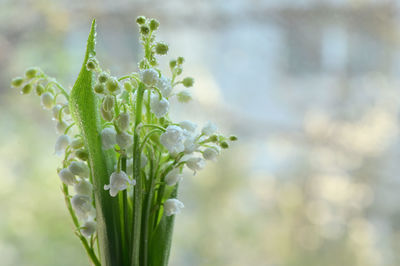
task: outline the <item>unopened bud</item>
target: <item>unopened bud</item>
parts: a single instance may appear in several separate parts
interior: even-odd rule
[[[119,91],[119,84],[117,79],[113,77],[112,77],[107,80],[105,85],[108,90],[108,91],[112,92],[112,93],[117,91],[118,89]]]
[[[75,156],[81,160],[86,161],[88,160],[88,151],[84,149],[80,149],[75,151]]]
[[[109,76],[106,72],[103,72],[98,76],[98,80],[100,83],[104,83],[108,80]]]
[[[237,141],[238,140],[237,136],[232,135],[232,136],[229,137],[229,140],[232,141]]]
[[[54,97],[50,92],[46,92],[41,95],[41,102],[44,108],[49,109],[51,109],[53,107],[54,101]]]
[[[149,34],[150,30],[148,26],[144,25],[143,24],[140,28],[140,33],[144,35],[145,35]]]
[[[119,130],[123,131],[127,131],[129,128],[129,122],[130,120],[129,113],[125,112],[119,115],[119,119],[118,119],[117,123]]]
[[[45,90],[43,85],[39,84],[37,84],[36,89],[36,93],[39,97],[40,96],[44,93]]]
[[[185,103],[189,102],[192,98],[191,92],[186,90],[182,91],[180,91],[177,95],[178,101],[184,103]]]
[[[32,85],[29,83],[25,85],[21,90],[21,94],[29,94],[32,90]]]
[[[105,88],[103,84],[99,83],[97,83],[96,85],[95,83],[94,90],[95,92],[99,94],[102,94],[104,92]]]
[[[157,28],[158,28],[160,24],[159,23],[156,19],[151,19],[149,23],[149,26],[152,31],[157,30]]]
[[[81,138],[77,138],[73,140],[72,141],[70,144],[71,148],[75,150],[77,149],[81,149],[79,148],[83,147],[84,143],[82,139]]]
[[[177,59],[177,63],[181,65],[182,63],[183,65],[184,59],[183,57],[182,57],[178,57]]]
[[[89,58],[86,64],[86,66],[87,70],[91,71],[95,70],[98,64],[98,61],[94,58]]]
[[[229,148],[229,144],[226,142],[224,141],[220,143],[221,148],[225,149]]]
[[[124,88],[126,91],[131,92],[133,89],[132,83],[128,81],[124,83]]]
[[[187,77],[182,80],[182,84],[186,87],[192,87],[194,83],[194,79],[190,77]]]
[[[24,80],[22,77],[17,77],[13,79],[11,83],[12,86],[15,87],[19,87],[23,84]]]
[[[38,69],[36,68],[28,68],[25,72],[25,76],[29,79],[34,78],[38,72]]]
[[[176,60],[171,60],[169,63],[169,65],[171,69],[175,67],[177,63]]]
[[[104,110],[103,106],[101,109],[101,114],[102,118],[106,121],[111,122],[113,118],[113,112],[111,111],[108,112]]]
[[[169,48],[167,44],[160,42],[156,44],[155,50],[157,54],[162,55],[168,54],[167,53]]]
[[[108,112],[112,111],[114,107],[115,101],[114,97],[110,95],[108,95],[104,98],[103,103],[103,109],[107,112]]]
[[[146,22],[146,18],[143,16],[138,16],[136,20],[136,23],[140,25],[144,24]]]

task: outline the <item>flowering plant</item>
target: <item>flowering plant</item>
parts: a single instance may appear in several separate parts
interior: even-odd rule
[[[162,42],[155,42],[155,34],[159,26],[158,20],[138,17],[136,21],[140,28],[141,40],[144,50],[144,57],[138,65],[140,71],[117,78],[102,69],[95,56],[95,20],[92,24],[83,65],[75,84],[70,92],[55,80],[36,67],[26,70],[24,78],[20,77],[13,79],[11,86],[21,88],[21,94],[28,94],[34,89],[40,98],[43,108],[51,110],[59,136],[55,145],[55,153],[63,157],[62,164],[58,169],[67,208],[72,218],[76,234],[84,246],[92,265],[133,265],[167,265],[170,249],[175,214],[179,213],[184,206],[177,198],[178,185],[182,178],[182,171],[185,166],[195,173],[204,167],[206,160],[214,160],[222,149],[228,148],[228,140],[237,140],[234,136],[227,138],[217,132],[216,126],[209,122],[198,133],[196,124],[190,121],[174,122],[169,118],[169,98],[177,97],[178,101],[185,103],[191,100],[191,92],[185,89],[178,92],[173,91],[179,84],[188,89],[195,82],[189,77],[180,79],[184,58],[180,57],[169,62],[171,73],[170,79],[160,72],[156,56],[168,54],[168,45]],[[71,185],[75,192],[71,193]]]

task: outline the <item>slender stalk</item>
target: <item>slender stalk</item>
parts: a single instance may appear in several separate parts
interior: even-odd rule
[[[141,164],[140,142],[140,136],[137,127],[141,123],[142,117],[142,112],[143,96],[145,87],[143,83],[139,83],[135,114],[134,144],[133,153],[133,159],[134,163],[133,168],[133,175],[136,180],[136,184],[134,188],[134,206],[132,240],[132,255],[131,266],[140,266],[139,254],[140,248],[140,242],[142,207],[142,181],[140,168]]]

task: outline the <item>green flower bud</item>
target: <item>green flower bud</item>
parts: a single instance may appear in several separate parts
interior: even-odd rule
[[[24,80],[22,77],[17,77],[13,79],[11,83],[12,86],[15,87],[19,87],[23,84]]]
[[[218,140],[218,136],[217,135],[214,135],[210,136],[209,140],[212,142],[217,142]]]
[[[112,111],[115,103],[115,100],[113,96],[109,95],[108,95],[104,98],[103,103],[103,107],[104,111],[108,112]]]
[[[40,96],[44,93],[45,89],[43,85],[39,84],[37,84],[36,89],[36,93],[39,97]]]
[[[232,141],[237,141],[238,140],[237,136],[232,135],[232,136],[229,137],[229,140]]]
[[[100,83],[104,83],[108,80],[109,76],[108,73],[104,72],[103,72],[98,76],[98,80]]]
[[[188,102],[192,99],[192,95],[191,95],[190,91],[184,90],[185,91],[180,91],[177,95],[177,97],[178,101],[182,103],[186,103]]]
[[[80,149],[75,151],[75,156],[81,160],[85,161],[88,160],[88,151],[84,149]]]
[[[38,72],[38,69],[36,68],[28,68],[25,72],[25,76],[29,79],[34,78]]]
[[[229,148],[229,144],[226,142],[224,141],[220,143],[221,148],[225,149]]]
[[[187,77],[183,79],[182,84],[186,87],[192,87],[194,83],[194,79],[190,77]]]
[[[117,79],[113,77],[110,78],[106,81],[106,85],[105,83],[107,90],[108,88],[108,91],[112,92],[116,92],[119,88],[119,84]]]
[[[178,57],[177,60],[178,65],[179,64],[183,64],[184,60],[184,58],[182,57]]]
[[[149,25],[150,29],[153,31],[157,30],[158,26],[159,28],[160,23],[155,19],[151,19]]]
[[[99,94],[102,94],[104,92],[105,88],[103,84],[99,83],[97,83],[96,85],[95,83],[94,90],[95,92]]]
[[[146,61],[145,60],[141,60],[139,63],[139,68],[141,69],[145,69],[147,65],[146,66]]]
[[[181,67],[177,67],[176,70],[176,74],[178,75],[182,74],[183,69]]]
[[[167,44],[160,42],[156,44],[155,50],[157,54],[162,55],[168,54],[167,53],[169,48]]]
[[[95,70],[98,64],[97,60],[94,58],[89,58],[86,64],[86,66],[87,70],[91,71]]]
[[[150,65],[153,66],[157,66],[158,63],[157,62],[156,58],[152,57],[151,57],[150,61]]]
[[[25,85],[21,90],[21,94],[29,94],[32,90],[32,85],[29,83]]]
[[[143,16],[138,16],[136,20],[136,23],[140,25],[144,24],[146,22],[146,18]]]
[[[140,33],[144,35],[145,35],[149,34],[150,30],[148,26],[144,25],[143,24],[140,28]]]
[[[126,91],[131,92],[133,89],[132,83],[128,81],[124,83],[124,88]]]
[[[171,60],[169,63],[170,68],[173,69],[176,65],[177,64],[176,60]]]

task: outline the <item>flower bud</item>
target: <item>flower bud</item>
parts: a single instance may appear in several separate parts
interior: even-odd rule
[[[140,25],[144,24],[146,22],[146,18],[143,16],[138,16],[136,20],[136,23]]]
[[[113,120],[113,112],[111,111],[108,112],[104,110],[103,106],[101,109],[101,115],[104,120],[110,122]]]
[[[178,214],[180,213],[182,208],[184,208],[184,204],[180,201],[176,199],[169,199],[164,202],[164,211],[166,216],[170,216],[173,215]]]
[[[133,89],[132,83],[128,81],[124,83],[124,88],[126,91],[131,92]]]
[[[83,161],[87,161],[89,156],[88,151],[85,149],[80,149],[75,151],[75,156],[81,160]]]
[[[77,175],[81,177],[88,177],[90,172],[88,167],[84,162],[78,161],[72,161],[68,168],[74,175]]]
[[[176,60],[171,60],[169,63],[170,68],[172,69],[176,66],[177,62]]]
[[[114,107],[115,101],[114,97],[110,95],[109,95],[105,96],[105,97],[103,101],[103,109],[107,112],[112,111]]]
[[[237,136],[233,135],[232,134],[229,138],[230,141],[237,141],[238,140]]]
[[[92,189],[93,187],[91,183],[84,179],[82,179],[82,180],[75,184],[74,187],[75,192],[80,195],[91,196],[92,194]]]
[[[183,64],[184,60],[184,58],[183,57],[179,57],[177,58],[177,62],[179,65]]]
[[[11,81],[11,85],[14,87],[19,87],[23,84],[24,80],[22,77],[17,77],[15,78]]]
[[[84,237],[89,237],[95,233],[97,224],[96,223],[95,221],[86,221],[83,225],[80,231]]]
[[[129,125],[130,119],[129,113],[125,112],[124,112],[119,115],[119,117],[117,123],[118,128],[122,131],[127,131],[129,129]]]
[[[109,76],[106,72],[103,72],[98,76],[98,80],[100,83],[104,83],[108,80]]]
[[[38,69],[36,68],[28,68],[25,72],[25,76],[29,79],[34,78],[38,72]]]
[[[67,168],[63,168],[58,174],[62,182],[67,185],[73,185],[77,182],[76,181],[74,174]]]
[[[209,141],[213,142],[217,142],[218,140],[218,136],[216,135],[212,135],[211,137],[210,135]]]
[[[143,24],[140,28],[140,33],[144,35],[145,35],[149,34],[150,30],[148,26],[144,25]]]
[[[190,77],[187,77],[182,80],[182,84],[186,87],[192,87],[194,83],[194,79]]]
[[[160,42],[156,44],[155,49],[156,53],[160,55],[164,55],[167,54],[167,53],[169,49],[168,45],[164,43]]]
[[[21,94],[29,94],[32,90],[32,85],[29,83],[25,85],[21,90]]]
[[[116,92],[120,89],[119,86],[118,80],[114,77],[111,77],[106,81],[105,85],[109,92],[110,91],[112,93]]]
[[[97,83],[96,85],[95,83],[94,90],[95,92],[99,94],[102,94],[104,92],[105,88],[105,86],[101,83]]]
[[[209,136],[213,134],[217,131],[217,128],[215,124],[209,121],[208,121],[206,125],[202,128],[202,134]]]
[[[229,144],[225,141],[224,141],[220,143],[221,148],[225,149],[229,148]]]
[[[149,23],[149,26],[152,31],[157,30],[157,28],[158,28],[160,24],[159,23],[156,19],[151,19]]]
[[[82,139],[80,138],[76,138],[73,140],[72,141],[70,145],[72,149],[76,150],[82,148],[84,145],[84,143]]]
[[[102,146],[105,151],[106,150],[113,148],[117,142],[116,141],[116,132],[114,128],[106,128],[101,131]]]
[[[96,69],[98,65],[98,63],[97,59],[93,58],[90,58],[87,60],[86,67],[88,71],[92,71]]]
[[[122,131],[116,135],[116,141],[120,148],[125,149],[132,145],[133,141],[133,136],[127,133]]]
[[[52,108],[52,112],[53,118],[54,120],[58,120],[59,118],[59,113],[62,107],[62,105],[58,104],[56,105]]]
[[[191,99],[192,101],[192,96],[190,91],[184,90],[182,91],[181,91],[177,94],[177,98],[179,102],[184,103],[186,103],[190,101]]]
[[[175,168],[166,175],[165,180],[165,181],[168,186],[172,186],[181,181],[182,180],[182,176],[179,172],[179,169],[177,168]]]
[[[177,67],[175,70],[175,73],[178,75],[182,74],[183,69],[181,67]]]
[[[70,140],[69,136],[65,135],[62,135],[57,138],[55,146],[55,154],[58,155],[62,155],[65,151],[70,142]]]
[[[54,101],[54,97],[50,92],[46,92],[41,95],[41,102],[44,108],[49,109],[51,109],[53,107]]]
[[[36,89],[36,93],[39,97],[40,96],[44,93],[45,89],[44,89],[43,85],[39,84],[37,84]]]
[[[146,69],[142,71],[141,72],[141,78],[144,84],[149,85],[147,86],[152,86],[157,82],[158,78],[159,75],[157,71],[151,68],[152,69]]]

